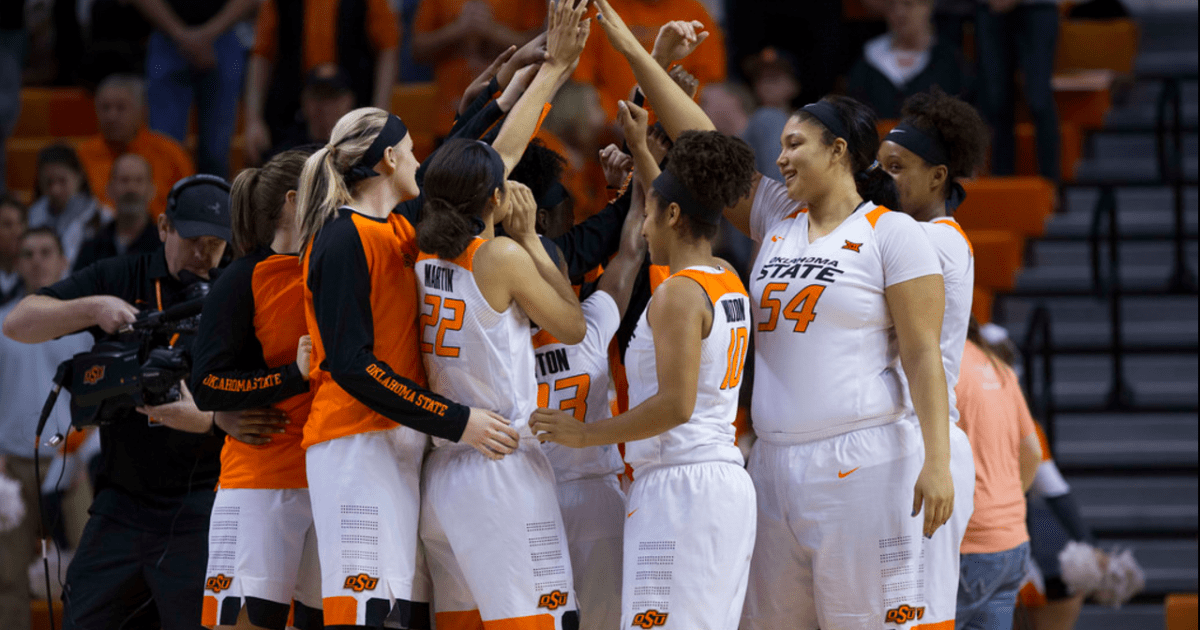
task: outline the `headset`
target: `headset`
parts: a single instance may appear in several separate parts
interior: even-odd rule
[[[197,174],[178,180],[172,187],[167,198],[167,212],[173,211],[181,194],[190,187],[206,184],[216,186],[221,189],[227,194],[231,192],[231,184],[223,178],[215,175],[207,174]]]

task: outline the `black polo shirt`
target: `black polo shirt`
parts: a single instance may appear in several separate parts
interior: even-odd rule
[[[100,260],[123,255],[136,255],[146,253],[152,253],[161,248],[162,244],[155,222],[149,221],[136,239],[130,243],[123,254],[117,250],[116,221],[105,226],[95,237],[84,242],[77,255],[72,271],[78,271]]]
[[[193,434],[161,426],[150,426],[145,415],[131,411],[126,417],[100,429],[102,450],[96,492],[111,487],[138,498],[152,502],[172,502],[195,490],[212,491],[219,477],[219,456],[225,434],[211,435]],[[152,253],[106,259],[76,272],[67,278],[37,293],[62,300],[112,294],[143,310],[165,309],[184,300],[185,285],[169,274],[163,247]],[[110,337],[98,327],[87,329],[98,342]],[[178,341],[190,349],[192,341],[191,335],[186,335]]]

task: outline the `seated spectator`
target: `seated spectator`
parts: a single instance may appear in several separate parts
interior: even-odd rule
[[[553,105],[537,137],[548,148],[565,158],[567,163],[562,179],[574,202],[575,219],[578,223],[604,208],[607,201],[605,193],[608,184],[597,157],[600,149],[600,137],[605,128],[606,116],[600,105],[596,89],[584,83],[567,82],[554,98]]]
[[[39,151],[34,192],[35,200],[29,209],[28,224],[31,228],[49,227],[57,234],[68,261],[73,262],[83,242],[93,237],[111,218],[92,194],[87,178],[76,152],[68,145],[56,144]]]
[[[700,104],[717,129],[724,134],[738,137],[746,141],[755,153],[756,169],[761,173],[778,181],[783,181],[776,161],[780,152],[780,138],[790,115],[789,111],[771,106],[756,106],[754,98],[746,87],[738,83],[728,82],[708,86],[701,95]]]
[[[546,4],[544,0],[422,0],[414,24],[412,55],[417,62],[434,65],[434,76],[437,87],[438,107],[434,131],[438,135],[445,135],[450,129],[460,97],[475,77],[482,73],[501,52],[513,45],[520,46],[538,34],[543,26]]]
[[[719,25],[698,0],[625,0],[616,4],[623,19],[647,50],[653,50],[661,28],[670,21],[699,22],[710,36],[681,63],[702,85],[724,81],[726,77],[726,52],[724,38]],[[632,69],[621,54],[599,33],[594,31],[587,44],[574,78],[578,82],[593,84],[599,92],[601,104],[609,120],[616,119],[618,101],[629,99],[636,82]]]
[[[115,219],[82,245],[74,261],[72,270],[76,271],[102,259],[129,254],[153,253],[161,243],[156,225],[151,220],[149,205],[155,194],[155,188],[151,166],[143,157],[135,154],[127,154],[120,157],[114,162],[108,187],[108,194],[114,201],[116,213]]]
[[[187,139],[190,111],[195,104],[198,127],[196,159],[198,172],[228,177],[230,144],[236,125],[238,100],[241,94],[246,50],[233,27],[259,5],[259,0],[130,0],[154,27],[147,44],[146,65],[147,94],[150,105],[150,128],[173,138],[181,144]]]
[[[281,152],[309,144],[328,144],[333,127],[341,117],[355,108],[355,96],[348,77],[340,68],[332,64],[325,64],[315,68],[308,73],[300,99],[300,110],[290,126],[277,135],[272,136],[274,144],[270,151],[262,157],[265,161]]]
[[[16,267],[20,249],[20,237],[26,229],[28,215],[26,207],[18,200],[8,195],[0,195],[0,307],[22,294],[22,283]]]
[[[150,207],[153,218],[157,218],[166,208],[166,196],[175,182],[195,173],[191,160],[181,145],[171,138],[149,130],[144,124],[145,102],[145,83],[135,75],[111,75],[101,82],[96,93],[96,105],[100,134],[82,142],[76,147],[91,189],[98,192],[100,201],[111,206],[114,201],[104,193],[114,161],[122,154],[133,153],[144,157],[152,166],[156,195]]]
[[[1038,170],[1041,175],[1055,182],[1060,180],[1060,134],[1056,103],[1051,85],[1059,25],[1058,3],[1053,0],[990,0],[977,4],[975,36],[980,77],[979,102],[981,113],[993,128],[991,171],[994,175],[1014,175],[1016,156],[1015,125],[1014,60],[1021,71],[1024,95],[1034,122]]]
[[[880,118],[895,119],[900,117],[904,100],[914,94],[928,91],[936,85],[948,94],[970,101],[968,74],[960,56],[952,44],[937,41],[933,19],[934,0],[895,0],[888,4],[885,14],[888,32],[870,40],[863,46],[863,55],[855,64],[848,77],[848,94],[872,107]]]
[[[775,108],[790,113],[798,107],[796,100],[800,93],[800,86],[795,59],[789,52],[769,47],[743,62],[743,70],[749,81],[759,106]]]
[[[1041,460],[1041,450],[1034,423],[1015,373],[994,353],[980,335],[978,323],[972,318],[961,365],[960,378],[955,388],[960,415],[959,426],[967,435],[973,451],[976,472],[975,509],[968,524],[961,548],[961,566],[955,628],[983,629],[1012,628],[1016,597],[1024,578],[1029,554],[1029,534],[1026,527],[1026,503],[1024,494],[1031,486]]]
[[[314,71],[324,66],[334,66],[344,78],[353,95],[350,108],[372,106],[390,111],[392,90],[399,72],[400,18],[389,0],[305,0],[301,2],[270,0],[262,3],[257,19],[255,44],[251,54],[244,102],[246,123],[245,152],[248,165],[259,165],[273,146],[277,153],[286,136],[293,132],[303,108],[303,91]]]
[[[59,363],[92,347],[90,335],[80,333],[33,345],[22,344],[0,334],[0,471],[20,482],[26,516],[14,528],[0,533],[0,617],[0,626],[7,628],[30,628],[30,583],[28,571],[38,539],[37,495],[39,491],[34,474],[34,440],[37,421]],[[57,237],[51,228],[33,228],[21,237],[18,270],[27,292],[32,293],[61,279],[69,266]],[[47,436],[69,429],[69,395],[64,395],[59,398],[44,432]],[[0,323],[5,319],[18,302],[14,300],[0,307]],[[45,458],[53,455],[53,450],[43,448],[40,455]]]

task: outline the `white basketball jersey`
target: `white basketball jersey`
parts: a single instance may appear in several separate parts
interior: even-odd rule
[[[421,350],[430,388],[437,393],[464,405],[490,410],[510,420],[513,427],[524,437],[531,437],[527,421],[536,407],[537,388],[529,318],[514,301],[503,313],[493,310],[480,291],[472,270],[473,259],[479,247],[487,241],[478,237],[454,260],[445,260],[426,253],[421,254],[415,267],[421,305],[420,325]],[[434,438],[435,447],[447,445],[447,440]]]
[[[955,220],[949,217],[919,224],[924,230],[937,254],[944,279],[946,302],[940,338],[940,347],[949,395],[949,418],[952,423],[957,423],[959,419],[955,389],[958,380],[973,302],[974,274],[975,265],[972,247],[965,233]],[[910,396],[907,380],[901,367],[904,395]]]
[[[688,421],[655,437],[626,443],[625,459],[637,472],[657,465],[711,462],[728,462],[744,466],[742,454],[735,444],[734,422],[748,344],[750,321],[749,298],[739,277],[730,270],[708,267],[691,267],[673,275],[690,278],[703,287],[713,305],[713,321],[710,334],[701,341],[701,359],[695,408]],[[629,385],[629,404],[632,409],[658,392],[657,370],[653,332],[647,320],[648,305],[638,322],[626,351],[625,364]]]
[[[581,422],[593,422],[610,417],[608,347],[621,322],[620,311],[610,295],[602,291],[596,291],[581,303],[587,330],[584,340],[577,345],[566,345],[554,338],[548,331],[540,330],[533,337],[538,394],[537,403],[539,407],[559,409],[572,415]],[[620,474],[625,469],[617,445],[607,445],[576,449],[547,441],[542,447],[552,465],[558,482],[573,481],[581,478]]]
[[[791,201],[781,183],[763,178],[750,216],[754,234],[762,243],[750,280],[756,332],[755,377],[752,416],[756,432],[760,438],[787,443],[807,442],[893,421],[911,409],[902,391],[897,342],[884,292],[887,287],[924,276],[941,274],[939,262],[923,229],[909,216],[866,202],[830,233],[809,243],[808,214]]]

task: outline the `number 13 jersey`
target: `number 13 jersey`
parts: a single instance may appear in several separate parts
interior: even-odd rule
[[[907,398],[902,394],[896,336],[884,292],[887,287],[920,277],[942,274],[938,258],[920,225],[910,217],[866,201],[830,233],[809,243],[808,211],[789,199],[783,184],[762,177],[751,212],[751,236],[762,244],[751,275],[750,293],[755,319],[755,375],[752,415],[757,435],[772,442],[804,443],[890,422],[905,414]]]

